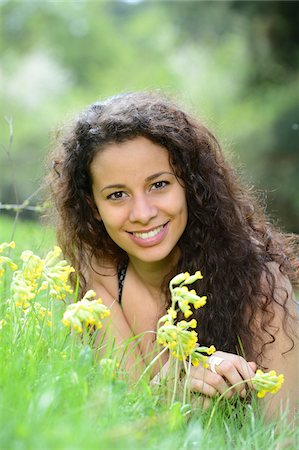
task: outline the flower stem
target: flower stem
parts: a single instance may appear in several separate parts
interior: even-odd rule
[[[177,393],[178,376],[178,371],[179,361],[176,357],[175,371],[174,386],[171,402],[171,407],[174,403],[175,401],[176,391]]]
[[[142,379],[148,372],[152,367],[158,360],[168,349],[166,346],[165,348],[163,348],[161,352],[156,355],[156,356],[145,369],[139,378],[136,384],[138,385]]]

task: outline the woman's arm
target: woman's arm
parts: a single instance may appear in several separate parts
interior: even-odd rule
[[[284,374],[285,381],[280,391],[274,395],[268,394],[261,401],[267,417],[271,418],[280,413],[281,409],[289,408],[290,418],[297,411],[299,402],[298,389],[299,372],[298,309],[289,279],[281,274],[277,265],[272,263],[269,267],[274,276],[275,282],[275,301],[271,302],[273,313],[273,318],[271,322],[269,331],[275,336],[275,342],[264,346],[260,365],[265,371],[274,370],[279,374]],[[214,355],[223,359],[220,365],[216,366],[216,374],[202,367],[192,368],[190,380],[190,388],[207,396],[212,397],[219,393],[225,392],[230,386],[255,375],[256,366],[255,362],[246,362],[242,357],[224,352],[217,351]],[[263,311],[258,311],[255,318],[256,333],[260,336],[263,343],[270,341],[272,336],[262,331]],[[244,384],[235,388],[235,392],[241,396],[245,396]],[[262,280],[264,292],[270,291],[265,275]],[[253,336],[253,346],[257,352],[261,350],[256,346],[260,343],[260,339],[255,341]],[[286,314],[282,306],[285,302],[289,320],[285,320]],[[231,397],[234,391],[229,391],[226,396]]]
[[[298,383],[299,377],[299,351],[298,328],[298,308],[294,298],[293,290],[289,279],[280,272],[277,264],[271,264],[270,268],[275,278],[275,298],[276,302],[272,301],[273,319],[270,324],[270,330],[276,340],[272,343],[265,345],[262,358],[261,365],[284,375],[285,380],[280,391],[274,395],[269,394],[262,400],[265,408],[267,417],[273,417],[279,414],[282,409],[289,408],[289,414],[291,418],[299,407]],[[288,320],[285,322],[285,311],[281,306],[284,302],[289,314]],[[264,342],[269,341],[269,335],[265,332],[262,336]],[[257,327],[261,322],[261,317],[262,311],[257,316]],[[265,289],[267,289],[266,281],[264,276],[263,281]],[[287,295],[287,301],[285,301]]]

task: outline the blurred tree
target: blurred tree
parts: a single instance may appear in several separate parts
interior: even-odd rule
[[[222,56],[222,63],[206,67],[211,76],[205,89],[211,84],[219,99],[223,100],[224,110],[213,119],[222,123],[222,134],[230,138],[238,152],[242,163],[246,166],[247,178],[259,188],[267,190],[268,209],[270,214],[291,230],[299,233],[299,174],[299,111],[297,106],[299,95],[298,82],[299,60],[299,2],[289,1],[233,1],[184,1],[173,2],[170,9],[165,1],[164,8],[168,10],[177,29],[177,46],[186,48],[194,45],[199,52],[202,45],[210,49],[218,47],[213,56],[221,54],[221,49],[227,52],[226,43],[231,51],[226,55],[233,66],[234,79],[230,74],[231,85],[227,87],[225,72],[222,72],[224,57]],[[215,70],[220,70],[219,89],[215,88],[213,80]],[[230,104],[221,91],[221,86],[223,90],[229,89],[229,95],[234,104]],[[244,47],[233,44],[233,35],[245,43]]]
[[[289,78],[298,75],[299,57],[299,2],[295,1],[238,1],[234,0],[229,2],[232,9],[246,15],[249,19],[251,23],[248,40],[252,54],[252,60],[255,61],[254,68],[251,75],[251,83],[257,85],[264,82],[273,81],[284,82]]]
[[[298,114],[297,103],[299,58],[298,49],[298,20],[299,2],[280,1],[171,1],[103,1],[95,2],[66,0],[62,2],[26,0],[22,1],[0,0],[1,16],[1,32],[0,47],[1,55],[0,78],[3,87],[2,92],[0,127],[2,149],[0,155],[1,174],[0,187],[0,202],[14,202],[16,189],[21,202],[37,188],[43,173],[43,159],[51,143],[48,131],[57,127],[66,114],[71,114],[93,101],[121,91],[158,88],[168,92],[177,92],[196,114],[204,115],[206,120],[231,147],[238,151],[240,162],[250,181],[256,182],[258,187],[268,190],[270,212],[290,230],[299,231],[298,176]],[[10,133],[3,116],[12,116],[14,129],[13,144],[9,158],[6,153]]]
[[[130,90],[168,86],[175,83],[176,78],[169,69],[163,55],[164,47],[157,44],[159,36],[154,36],[155,27],[159,21],[163,24],[163,17],[153,8],[149,12],[137,11],[117,1],[112,12],[109,2],[37,2],[33,1],[19,2],[2,1],[1,8],[2,23],[0,49],[2,55],[0,75],[5,87],[2,92],[0,132],[1,130],[1,144],[5,146],[9,137],[9,132],[4,116],[12,116],[14,133],[10,159],[3,150],[0,154],[0,164],[3,169],[0,184],[0,198],[2,202],[15,203],[15,191],[19,192],[19,201],[23,201],[38,185],[43,173],[43,158],[50,144],[49,131],[57,126],[67,112],[78,111],[91,101],[124,90]],[[127,10],[130,21],[119,24],[117,17],[118,8]],[[12,172],[17,172],[16,176],[12,177]]]

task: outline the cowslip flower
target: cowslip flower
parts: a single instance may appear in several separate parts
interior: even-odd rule
[[[44,260],[29,250],[24,251],[21,255],[22,267],[14,273],[11,285],[12,298],[17,306],[25,309],[29,307],[31,303],[41,291],[48,290],[49,296],[54,297],[59,300],[65,298],[67,293],[72,293],[72,289],[68,282],[69,276],[75,270],[64,260],[59,260],[61,253],[61,249],[55,245],[54,250],[48,252]]]
[[[188,360],[195,367],[200,364],[205,368],[209,368],[208,359],[208,355],[212,355],[216,350],[213,344],[210,347],[200,346],[197,340],[198,335],[193,328],[197,328],[197,323],[195,319],[189,321],[183,320],[176,323],[178,309],[182,312],[186,319],[192,315],[191,305],[196,309],[203,306],[206,302],[206,296],[199,297],[194,290],[189,290],[186,285],[191,284],[198,280],[202,279],[201,271],[197,271],[193,276],[187,272],[179,274],[172,279],[169,284],[171,295],[171,305],[166,314],[159,319],[157,326],[157,342],[169,350],[170,354],[179,360],[184,361]],[[260,370],[257,370],[256,374],[251,380],[253,385],[257,391],[257,397],[262,398],[269,392],[274,394],[280,389],[284,381],[284,375],[277,375],[273,369],[268,373],[264,373]],[[212,411],[208,424],[209,427],[217,405],[226,393],[222,393],[217,400]],[[233,385],[228,389],[234,389]]]
[[[197,334],[194,330],[197,326],[197,322],[194,318],[188,322],[184,320],[175,323],[177,316],[177,309],[183,313],[185,318],[189,318],[193,314],[190,305],[197,309],[206,303],[206,296],[199,297],[194,290],[190,290],[185,286],[203,278],[202,273],[198,271],[191,275],[187,272],[178,274],[170,281],[169,286],[171,294],[171,307],[167,310],[167,314],[160,318],[158,322],[157,337],[157,342],[161,345],[168,348],[171,354],[176,358],[183,361],[188,358],[195,367],[201,362],[207,368],[207,356],[202,353],[210,355],[216,350],[214,346],[209,347],[199,346],[197,339]]]
[[[49,252],[43,262],[43,281],[40,290],[49,289],[49,295],[54,296],[57,300],[61,300],[65,298],[67,293],[72,294],[73,290],[68,282],[70,274],[75,272],[74,268],[67,264],[65,260],[57,260],[60,256],[62,252],[58,246],[55,246],[53,250]]]
[[[196,367],[201,363],[204,368],[209,368],[209,365],[207,361],[209,357],[202,353],[206,353],[208,355],[212,355],[216,350],[216,349],[213,344],[209,347],[203,346],[197,346],[194,350],[190,356],[191,361],[192,365]]]
[[[255,375],[252,379],[252,383],[257,391],[257,397],[262,398],[268,393],[275,394],[281,387],[284,381],[284,374],[277,375],[275,370],[270,370],[270,372],[266,373],[259,369],[258,368]]]
[[[200,271],[196,271],[195,274],[191,275],[187,272],[176,275],[170,282],[169,285],[170,290],[172,299],[172,304],[174,309],[177,302],[179,308],[183,313],[185,318],[189,318],[192,314],[191,305],[196,309],[203,307],[206,303],[207,296],[197,296],[195,289],[189,290],[186,285],[191,284],[198,280],[202,279],[203,277]],[[173,287],[178,284],[180,286]]]
[[[32,300],[34,300],[37,294],[40,279],[42,275],[43,265],[43,261],[36,255],[30,250],[25,250],[27,251],[23,251],[20,258],[23,263],[21,269],[17,270],[13,275],[11,286],[12,299],[18,307],[22,307],[25,309],[29,307]]]
[[[5,243],[0,244],[0,277],[2,277],[4,273],[4,269],[3,267],[5,264],[9,266],[12,270],[16,270],[17,268],[17,266],[9,257],[1,255],[7,248],[11,248],[14,249],[15,247],[15,243],[16,242],[12,241],[9,243],[3,242]]]
[[[15,303],[17,307],[21,307],[25,309],[29,307],[31,302],[36,296],[36,282],[32,283],[32,280],[27,280],[24,275],[24,274],[21,270],[17,270],[14,274],[12,279],[11,286],[12,299]]]
[[[79,333],[82,333],[84,328],[86,328],[91,325],[99,329],[102,327],[102,320],[110,315],[110,310],[103,304],[101,299],[93,300],[89,300],[97,295],[93,290],[89,290],[85,295],[82,300],[72,304],[68,305],[66,310],[63,316],[62,322],[65,326],[70,327]]]
[[[22,270],[24,279],[31,283],[36,290],[38,287],[38,283],[42,275],[43,267],[43,261],[40,257],[36,255],[30,250],[26,250],[22,252],[20,259],[23,261]]]
[[[197,341],[197,334],[194,330],[190,331],[189,328],[192,326],[194,329],[196,326],[196,321],[193,319],[194,322],[190,326],[190,322],[182,321],[179,322],[175,325],[167,321],[158,329],[157,336],[157,342],[170,350],[172,355],[181,360],[185,360],[189,356],[190,356],[195,349]]]

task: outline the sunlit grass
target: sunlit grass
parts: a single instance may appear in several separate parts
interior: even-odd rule
[[[14,219],[5,215],[0,213],[0,242],[9,242],[13,239],[16,243],[16,253],[19,255],[24,249],[31,249],[34,253],[35,251],[42,256],[48,250],[52,248],[55,242],[55,235],[54,230],[46,226],[40,221],[24,220],[18,219],[14,226]]]
[[[113,370],[107,370],[107,365],[102,364],[103,358],[116,359],[112,349],[98,359],[90,346],[61,322],[66,306],[62,300],[50,299],[45,290],[40,292],[35,300],[51,310],[52,327],[33,309],[26,318],[17,306],[8,300],[12,297],[11,283],[13,270],[9,266],[0,281],[0,321],[4,319],[0,328],[0,411],[6,426],[0,427],[0,448],[12,450],[97,449],[104,450],[147,449],[151,450],[200,449],[285,449],[293,450],[297,445],[298,434],[286,417],[280,417],[279,421],[266,424],[258,412],[256,398],[250,406],[238,401],[232,402],[224,400],[220,402],[210,423],[213,404],[203,412],[200,396],[193,396],[191,404],[185,402],[178,388],[175,402],[169,392],[169,385],[151,386],[147,377],[132,385],[127,384],[121,367],[112,364]],[[20,250],[30,249],[43,258],[54,242],[54,234],[37,223],[18,222],[15,233],[16,249],[11,249],[10,256],[20,267]],[[0,220],[1,239],[9,241],[12,223],[9,219]],[[68,293],[68,302],[75,299]]]

